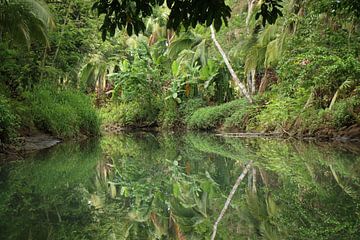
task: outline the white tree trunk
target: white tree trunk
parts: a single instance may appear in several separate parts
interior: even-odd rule
[[[248,92],[252,95],[251,88],[252,90],[252,86],[251,73],[248,73],[246,77],[247,81],[247,88]]]
[[[254,95],[255,95],[256,91],[256,71],[255,69],[251,71],[251,94]]]
[[[64,22],[61,30],[60,37],[57,47],[56,51],[55,52],[53,60],[53,64],[55,64],[62,42],[62,39],[64,35],[65,31],[65,28],[68,23],[69,19],[69,17],[72,5],[72,2],[70,1],[68,6],[64,20]]]
[[[251,97],[244,84],[240,81],[232,67],[226,55],[218,41],[216,39],[215,31],[212,25],[210,27],[211,33],[211,37],[214,42],[215,45],[222,56],[225,63],[234,81],[240,89],[240,90],[244,96],[245,96],[249,103],[252,103],[253,101]]]
[[[256,2],[256,0],[248,0],[248,11],[246,19],[246,24],[247,34],[251,33],[250,32],[250,28],[249,25],[250,21],[254,6],[255,6]]]
[[[216,236],[217,231],[217,227],[219,223],[220,222],[229,206],[234,195],[241,182],[244,178],[250,169],[251,165],[252,165],[252,161],[250,161],[244,169],[240,176],[239,176],[230,193],[220,214],[218,218],[213,227],[213,232],[211,238],[211,240],[214,240]]]
[[[248,10],[246,20],[246,27],[247,35],[250,35],[250,21],[253,11],[254,8],[257,2],[257,0],[248,0]],[[249,92],[252,94],[250,95],[255,95],[256,91],[256,81],[255,77],[256,71],[255,69],[253,70],[251,70],[249,74],[248,72],[249,84]]]

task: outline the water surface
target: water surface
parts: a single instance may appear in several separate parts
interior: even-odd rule
[[[249,161],[253,161],[252,167],[236,193],[231,205],[219,225],[217,239],[360,239],[360,149],[355,146],[325,143],[309,143],[271,139],[243,139],[225,138],[201,134],[173,135],[157,135],[149,133],[133,133],[116,136],[106,136],[100,139],[79,143],[65,143],[48,150],[36,153],[23,160],[0,166],[0,239],[187,239],[209,239],[215,222],[234,183]]]

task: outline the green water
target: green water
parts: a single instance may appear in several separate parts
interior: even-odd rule
[[[234,183],[249,161],[253,161],[250,171],[242,182],[232,201],[231,205],[220,223],[216,239],[360,239],[360,149],[355,145],[308,143],[269,139],[232,139],[200,134],[174,135],[156,135],[149,133],[135,133],[118,136],[106,136],[100,139],[79,143],[65,143],[48,150],[37,153],[23,160],[0,166],[0,239],[210,239],[212,228]]]

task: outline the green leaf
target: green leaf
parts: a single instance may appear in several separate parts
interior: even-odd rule
[[[178,76],[180,71],[179,72],[180,68],[180,64],[176,61],[175,60],[172,64],[172,72],[173,76],[177,77]]]

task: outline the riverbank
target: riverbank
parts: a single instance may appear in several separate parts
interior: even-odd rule
[[[100,124],[97,112],[92,102],[92,98],[75,89],[59,88],[56,85],[35,85],[32,90],[23,92],[20,96],[14,97],[3,89],[4,93],[0,95],[0,152],[17,152],[37,150],[49,147],[62,140],[77,139],[82,139],[91,136],[97,136],[100,132]]]
[[[0,163],[13,160],[16,160],[27,154],[45,149],[50,148],[62,142],[60,139],[45,133],[38,132],[29,136],[25,136],[17,138],[16,144],[8,144],[4,145],[0,152],[0,159],[1,159]]]
[[[249,105],[244,99],[239,99],[222,104],[211,106],[205,106],[201,100],[190,100],[187,102],[183,102],[181,107],[175,107],[171,109],[161,109],[159,114],[152,117],[151,120],[142,121],[142,115],[137,113],[144,112],[140,106],[135,110],[121,111],[121,117],[117,117],[119,113],[110,108],[106,114],[100,114],[103,124],[101,129],[105,132],[115,132],[130,131],[136,129],[149,129],[159,131],[200,131],[239,135],[274,136],[279,136],[283,138],[296,138],[300,139],[311,138],[324,140],[347,141],[360,141],[359,105],[348,105],[340,109],[318,109],[310,108],[299,111],[292,108],[287,109],[286,106],[281,106],[277,109],[273,109],[271,104],[264,104],[264,101]],[[134,119],[130,121],[124,121],[121,119]],[[164,120],[164,116],[173,116],[171,117]],[[129,115],[133,118],[127,117]]]

